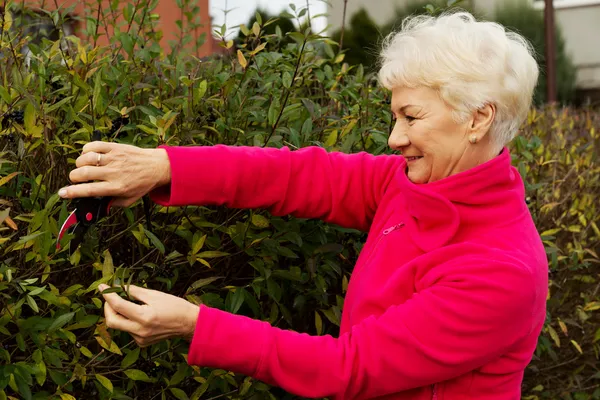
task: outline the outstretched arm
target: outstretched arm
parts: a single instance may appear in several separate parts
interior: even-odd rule
[[[316,218],[342,226],[367,231],[378,204],[388,184],[403,161],[400,157],[388,156],[374,156],[367,153],[349,154],[330,152],[318,147],[308,147],[297,150],[234,146],[216,145],[208,147],[161,147],[167,151],[171,166],[171,184],[151,191],[151,199],[162,205],[223,205],[233,208],[264,208],[278,216],[290,214],[302,218]]]
[[[499,356],[529,333],[535,323],[531,318],[536,295],[529,272],[514,265],[482,260],[468,265],[442,267],[434,284],[416,294],[406,303],[391,307],[380,316],[368,318],[337,338],[329,336],[315,336],[278,329],[264,322],[232,314],[202,305],[187,361],[192,365],[219,368],[245,374],[303,397],[315,398],[326,397],[349,399],[372,398],[428,385],[456,377],[481,366]]]

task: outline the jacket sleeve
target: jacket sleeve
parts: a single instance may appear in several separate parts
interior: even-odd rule
[[[440,280],[416,294],[407,302],[390,308],[378,317],[369,317],[338,338],[327,336],[315,336],[278,329],[265,322],[203,306],[198,314],[197,329],[191,343],[188,364],[220,368],[248,375],[302,397],[314,398],[367,399],[437,383],[476,369],[504,353],[510,347],[530,333],[532,325],[532,309],[536,295],[529,272],[513,265],[490,262],[486,264],[472,264],[439,271]]]
[[[159,204],[172,206],[189,205],[223,205],[233,208],[266,208],[275,216],[290,215],[302,218],[316,218],[342,226],[367,231],[379,202],[387,184],[403,161],[399,156],[374,156],[364,152],[353,154],[326,151],[318,147],[307,147],[293,152],[285,147],[280,149],[237,146],[216,145],[192,147],[162,147],[167,151],[171,166],[171,184],[150,192],[151,199]]]

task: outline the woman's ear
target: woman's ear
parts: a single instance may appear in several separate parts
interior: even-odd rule
[[[494,121],[496,113],[496,105],[487,103],[482,107],[475,111],[472,121],[470,129],[470,134],[475,135],[481,140],[488,132],[491,126]]]

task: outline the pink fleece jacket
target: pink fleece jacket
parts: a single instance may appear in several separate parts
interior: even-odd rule
[[[321,219],[341,226],[368,231],[368,238],[354,269],[345,300],[339,337],[310,335],[279,329],[267,323],[202,305],[188,358],[189,364],[224,369],[248,375],[302,397],[342,399],[504,399],[519,399],[524,370],[531,358],[544,322],[548,281],[548,268],[545,250],[524,200],[524,186],[518,173],[512,166],[508,148],[493,160],[470,170],[430,184],[415,185],[405,176],[406,162],[402,156],[336,153],[310,146],[299,150],[218,146],[206,147],[166,147],[172,170],[172,185],[152,192],[153,201],[163,205],[223,205],[234,208],[267,208],[272,214]]]

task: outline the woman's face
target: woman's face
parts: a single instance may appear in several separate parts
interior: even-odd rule
[[[401,87],[392,90],[392,112],[396,120],[388,142],[391,148],[402,153],[407,162],[409,179],[415,183],[426,183],[439,180],[474,167],[491,159],[491,145],[487,132],[494,118],[495,108],[489,105],[476,112],[463,123],[456,123],[452,117],[452,110],[433,89],[422,87],[414,89]],[[476,135],[478,140],[475,144],[469,142],[470,135]]]

